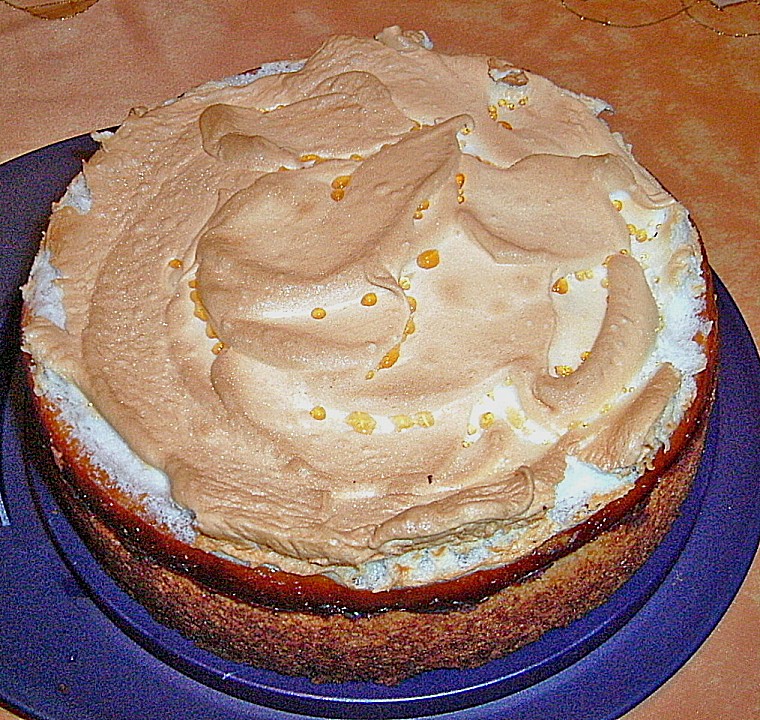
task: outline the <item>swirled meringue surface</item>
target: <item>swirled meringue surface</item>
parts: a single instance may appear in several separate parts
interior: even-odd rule
[[[53,271],[32,276],[26,300],[53,286],[64,314],[38,312],[24,334],[36,360],[76,387],[144,463],[168,477],[173,500],[191,511],[200,542],[250,562],[270,562],[298,572],[355,568],[410,553],[447,553],[452,547],[490,549],[474,565],[509,560],[557,530],[556,488],[571,476],[586,499],[622,492],[669,436],[687,406],[705,356],[696,341],[703,283],[699,247],[685,212],[635,160],[597,114],[605,107],[497,58],[437,54],[422,35],[389,28],[374,39],[330,38],[308,61],[197,89],[154,110],[134,112],[85,167],[86,201],[64,201],[56,208],[43,247]],[[577,480],[579,464],[589,467],[588,488]],[[612,492],[598,477],[620,479]]]

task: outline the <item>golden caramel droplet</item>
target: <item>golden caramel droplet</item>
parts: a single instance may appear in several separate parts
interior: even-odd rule
[[[374,378],[376,374],[374,370],[371,370],[366,373],[365,378],[366,380],[370,380]]]
[[[170,260],[168,264],[171,268],[175,269],[179,269],[183,267],[183,263],[181,259],[175,258],[174,258]]]
[[[412,416],[414,421],[417,426],[427,428],[431,427],[435,425],[435,419],[432,413],[428,411],[421,411],[416,413]]]
[[[377,303],[377,297],[376,293],[372,292],[367,292],[361,299],[361,304],[368,307],[373,306]]]
[[[395,427],[396,431],[400,431],[414,427],[415,423],[414,419],[408,415],[402,414],[400,415],[395,415],[390,418],[393,423]]]
[[[490,105],[487,109],[489,117],[494,120],[496,120],[498,116],[498,111],[496,106],[492,105]]]
[[[465,173],[457,173],[455,177],[458,189],[457,202],[460,204],[465,202],[465,198],[463,189],[466,179]]]
[[[331,187],[334,189],[344,189],[350,185],[351,179],[351,175],[343,175],[335,177],[331,183]]]
[[[553,368],[555,372],[558,377],[566,377],[573,374],[574,370],[572,366],[566,365],[558,365]]]
[[[337,202],[341,201],[345,196],[345,190],[341,188],[331,190],[331,196],[330,194],[331,199]]]
[[[403,332],[405,337],[413,334],[416,330],[416,326],[414,321],[411,317],[407,321]]]
[[[588,351],[583,351],[580,355],[581,361],[585,362],[591,355],[592,354],[590,350]]]
[[[215,343],[211,350],[213,354],[218,355],[224,350],[226,346],[223,342],[219,341],[220,342]]]
[[[613,207],[620,212],[623,208],[623,203],[621,200],[617,199],[613,199],[612,202]]]
[[[317,307],[311,310],[311,317],[318,320],[323,319],[328,315],[325,309],[320,307]]]
[[[399,286],[404,290],[408,290],[411,288],[411,284],[410,280],[406,277],[401,277],[398,282]]]
[[[505,121],[499,121],[498,124],[503,128],[508,130],[512,130],[514,128],[513,127],[509,122]]]
[[[432,269],[439,265],[440,261],[440,256],[438,250],[434,249],[430,249],[424,251],[418,255],[416,262],[419,267],[423,269]]]
[[[417,306],[417,302],[415,298],[411,296],[407,296],[408,307],[409,306],[411,312],[416,312]]]
[[[197,286],[197,280],[194,278],[188,281],[188,286],[191,288],[196,288]]]
[[[424,215],[424,211],[428,210],[430,206],[429,200],[425,199],[419,203],[414,213],[413,212],[413,217],[415,220],[419,220],[423,219]]]
[[[551,290],[555,293],[562,295],[567,293],[569,290],[569,285],[567,280],[565,277],[561,277],[553,283]]]
[[[484,429],[490,428],[495,422],[496,418],[493,412],[486,412],[481,415],[479,422],[481,428]]]
[[[379,368],[386,369],[391,367],[398,361],[400,354],[400,344],[397,344],[387,352],[380,362]]]
[[[313,419],[320,421],[326,419],[327,415],[326,410],[323,406],[315,406],[310,410],[310,414]]]
[[[521,410],[511,407],[507,409],[506,414],[508,422],[515,428],[519,430],[525,426],[527,418]]]
[[[369,413],[361,411],[352,411],[346,418],[346,423],[352,427],[357,433],[369,435],[375,430],[377,424],[376,421]]]

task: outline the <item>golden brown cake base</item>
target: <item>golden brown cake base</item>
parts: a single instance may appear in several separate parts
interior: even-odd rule
[[[661,474],[653,489],[612,526],[570,553],[481,601],[438,612],[395,610],[364,615],[275,609],[211,589],[198,579],[199,572],[190,556],[176,556],[171,564],[161,561],[155,545],[126,524],[115,529],[105,519],[132,513],[127,500],[101,484],[109,481],[92,467],[58,421],[55,409],[43,403],[38,407],[44,424],[53,436],[61,472],[47,473],[54,493],[90,549],[113,577],[160,621],[176,629],[203,647],[228,659],[288,674],[304,675],[318,681],[366,680],[391,684],[430,669],[475,667],[535,640],[550,629],[567,625],[604,601],[640,567],[669,530],[697,472],[705,440],[709,401],[704,408],[675,461]],[[555,542],[569,546],[575,541],[562,534]],[[181,571],[185,560],[190,573]]]

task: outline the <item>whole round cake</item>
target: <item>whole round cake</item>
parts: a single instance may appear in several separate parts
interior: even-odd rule
[[[475,666],[511,651],[599,605],[639,567],[668,531],[698,467],[714,385],[716,314],[709,272],[688,213],[634,159],[625,142],[598,117],[608,107],[495,57],[438,54],[424,34],[393,27],[370,39],[332,37],[306,62],[280,62],[198,88],[153,110],[135,109],[115,133],[99,133],[101,146],[56,206],[25,291],[23,343],[39,412],[61,472],[49,478],[59,500],[97,557],[155,616],[227,658],[319,680],[395,682],[431,668]]]

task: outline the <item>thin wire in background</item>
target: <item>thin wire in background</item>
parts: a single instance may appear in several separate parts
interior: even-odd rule
[[[760,0],[747,0],[721,5],[713,0],[560,0],[560,5],[581,19],[612,27],[631,28],[647,27],[673,19],[681,15],[685,15],[696,24],[723,36],[742,38],[760,36]]]

